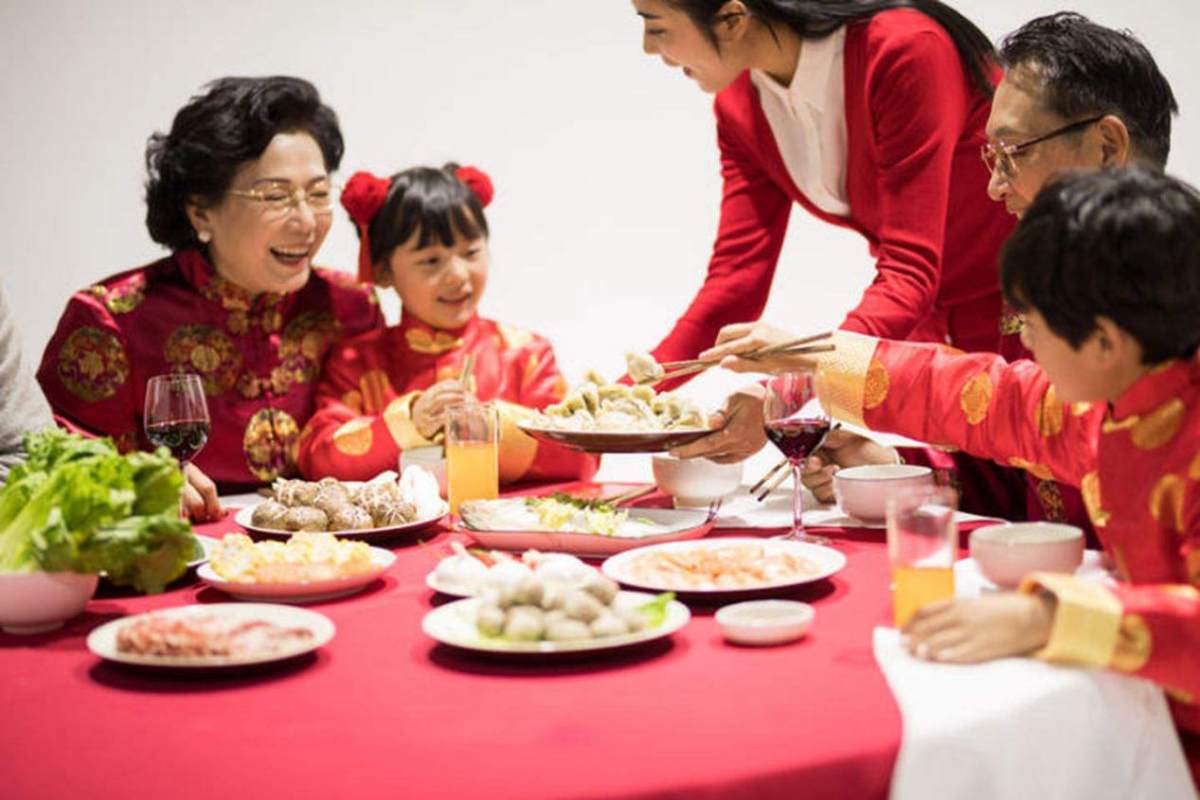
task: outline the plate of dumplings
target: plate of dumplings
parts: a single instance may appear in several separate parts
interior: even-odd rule
[[[368,539],[388,537],[425,528],[442,521],[449,508],[440,496],[436,478],[421,466],[407,467],[400,477],[394,472],[386,472],[367,482],[341,481],[329,477],[316,481],[277,479],[270,488],[271,496],[259,504],[243,508],[236,514],[235,521],[248,531],[266,536],[288,537],[297,532],[329,532],[338,536]]]

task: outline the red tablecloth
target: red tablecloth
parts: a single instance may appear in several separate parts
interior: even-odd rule
[[[102,662],[85,650],[84,636],[97,625],[125,614],[195,602],[225,602],[229,598],[194,581],[158,597],[101,595],[61,632],[31,637],[0,636],[0,795],[6,798],[251,797],[458,798],[885,797],[901,736],[900,715],[870,650],[872,626],[889,620],[888,575],[881,532],[841,531],[837,546],[849,557],[845,571],[796,595],[817,607],[816,621],[806,640],[787,646],[759,649],[727,645],[708,609],[693,607],[694,619],[670,640],[594,661],[522,662],[470,656],[430,642],[419,625],[435,598],[422,581],[434,563],[430,553],[410,540],[387,542],[399,555],[392,570],[364,594],[312,606],[332,619],[339,630],[330,645],[297,662],[220,675],[137,670]],[[431,530],[429,545],[443,549],[452,533]],[[210,536],[235,527],[231,520],[197,529]]]

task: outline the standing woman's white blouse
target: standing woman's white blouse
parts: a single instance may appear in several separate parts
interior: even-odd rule
[[[830,214],[845,216],[850,212],[846,187],[847,155],[844,86],[844,55],[845,27],[821,39],[803,39],[798,65],[790,86],[783,88],[762,70],[751,70],[751,79],[758,91],[763,110],[790,176],[797,187],[817,207]]]

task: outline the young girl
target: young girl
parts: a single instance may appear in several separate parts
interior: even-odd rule
[[[360,232],[359,280],[395,288],[402,302],[401,324],[345,341],[329,355],[317,394],[317,410],[301,437],[298,460],[302,473],[311,478],[369,479],[384,470],[396,469],[401,450],[441,442],[445,408],[465,400],[495,401],[500,413],[499,471],[502,484],[525,480],[588,479],[596,472],[599,458],[534,441],[515,426],[530,410],[560,401],[567,390],[549,342],[536,334],[477,316],[477,307],[485,289],[489,271],[488,226],[483,210],[494,194],[489,177],[477,169],[448,164],[442,169],[415,167],[384,180],[364,172],[355,173],[344,189],[341,200]]]

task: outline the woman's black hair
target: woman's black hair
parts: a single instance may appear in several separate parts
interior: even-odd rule
[[[995,62],[995,51],[989,38],[962,14],[938,0],[742,0],[751,16],[767,24],[784,23],[803,38],[822,38],[850,23],[869,18],[883,11],[898,8],[909,8],[919,11],[940,25],[953,41],[967,73],[978,90],[986,96],[991,96],[993,89],[990,73]],[[720,18],[720,10],[728,0],[665,0],[668,4],[685,12],[716,43],[713,28]],[[929,76],[929,80],[939,80],[940,76]]]
[[[169,133],[156,132],[149,138],[145,155],[148,177],[145,185],[147,209],[146,225],[153,240],[175,251],[199,245],[186,211],[187,204],[197,198],[203,203],[215,203],[228,190],[237,167],[260,156],[277,133],[305,132],[311,135],[321,149],[327,172],[337,170],[345,148],[335,112],[322,102],[317,89],[307,80],[284,76],[256,78],[227,77],[214,81],[176,113]]]
[[[1172,116],[1178,112],[1177,102],[1170,85],[1146,47],[1129,32],[1104,27],[1077,13],[1063,12],[1031,20],[1001,42],[999,60],[1011,76],[1013,69],[1025,69],[1038,84],[1039,93],[1046,106],[1064,120],[1077,120],[1110,113],[1120,118],[1128,129],[1136,155],[1143,161],[1160,169],[1165,167],[1170,149]]]
[[[1053,332],[1078,349],[1095,330],[1097,317],[1106,317],[1139,341],[1145,364],[1155,364],[1174,357],[1191,357],[1200,345],[1200,202],[1200,194],[1188,184],[1150,168],[1130,168],[1068,174],[1046,186],[1035,199],[1002,250],[1000,276],[1004,295],[1017,311],[1036,310]]]
[[[386,278],[390,256],[393,250],[417,235],[416,247],[421,250],[436,241],[449,248],[460,238],[471,240],[488,237],[489,233],[487,221],[479,196],[455,175],[460,166],[452,161],[441,168],[413,167],[392,176],[387,198],[368,228],[371,260],[379,278]]]

